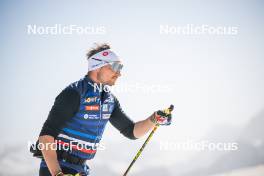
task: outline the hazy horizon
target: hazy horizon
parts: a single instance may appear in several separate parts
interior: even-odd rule
[[[128,92],[115,92],[124,110],[135,122],[146,118],[156,110],[165,108],[171,104],[175,106],[172,126],[160,128],[153,139],[153,143],[164,141],[198,140],[208,135],[212,129],[223,126],[232,129],[241,129],[249,123],[252,118],[264,110],[264,84],[263,33],[264,29],[263,20],[263,1],[223,1],[219,2],[205,1],[135,1],[131,2],[117,1],[106,2],[100,1],[11,1],[2,1],[0,6],[1,38],[0,46],[1,102],[1,120],[0,127],[4,146],[23,145],[36,139],[52,105],[56,96],[69,84],[82,78],[87,71],[86,51],[96,43],[108,42],[123,61],[124,67],[121,78],[117,82],[116,86],[140,84],[148,88],[152,86],[164,86],[169,89],[164,92],[146,92],[142,91]],[[236,29],[236,34],[217,35],[213,34],[187,35],[183,33],[177,34],[173,33],[165,34],[160,33],[160,25],[167,25],[173,28],[192,26],[200,27],[204,25]],[[92,34],[28,34],[28,25],[45,26],[53,27],[57,25],[67,26],[72,25],[92,28]],[[104,141],[128,142],[127,145],[140,145],[144,139],[134,142],[128,141],[109,124],[104,135]],[[172,158],[166,155],[168,161],[177,156],[176,152],[171,154]],[[184,159],[184,155],[178,158]]]

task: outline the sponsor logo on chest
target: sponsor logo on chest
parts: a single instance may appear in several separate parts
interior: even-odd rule
[[[85,99],[84,102],[85,103],[98,103],[100,99],[97,97],[89,97]]]
[[[104,119],[109,119],[111,115],[112,114],[103,114],[102,117]]]
[[[86,119],[98,119],[101,117],[99,115],[93,114],[84,114],[83,118]]]
[[[107,112],[108,110],[108,104],[103,104],[102,106],[102,110],[103,112]]]
[[[102,111],[105,112],[112,112],[113,111],[114,105],[112,104],[103,104],[102,107]]]
[[[88,111],[99,111],[100,110],[100,106],[98,105],[93,105],[89,106],[85,106],[85,110]]]

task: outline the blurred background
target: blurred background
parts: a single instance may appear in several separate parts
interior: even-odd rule
[[[28,150],[28,143],[36,140],[56,96],[69,84],[82,78],[87,73],[87,61],[85,55],[88,49],[96,43],[108,42],[116,53],[121,57],[125,66],[116,86],[137,85],[142,88],[131,91],[123,91],[113,90],[124,110],[135,121],[145,119],[154,111],[168,107],[171,103],[175,105],[172,126],[159,128],[131,170],[130,175],[175,176],[264,176],[264,93],[263,33],[264,29],[263,19],[264,15],[263,8],[264,3],[260,0],[242,1],[196,1],[192,0],[182,1],[163,0],[155,1],[100,1],[50,1],[0,1],[0,67],[1,95],[0,128],[1,132],[0,159],[0,175],[11,176],[37,175],[40,161],[32,157]],[[127,139],[109,124],[106,129],[102,140],[105,150],[99,151],[94,160],[88,162],[93,175],[122,175],[146,137],[135,141]],[[235,143],[236,150],[205,150],[186,149],[174,146],[187,142],[196,143],[207,141],[214,144],[221,143]],[[71,26],[88,27],[88,33],[73,32],[72,34],[43,32],[44,27]],[[188,33],[190,27],[200,27],[205,25],[214,28],[232,29],[232,32],[220,33],[211,32],[197,33]],[[167,88],[159,91],[150,91],[154,86]],[[39,29],[37,33],[32,32],[35,25]]]

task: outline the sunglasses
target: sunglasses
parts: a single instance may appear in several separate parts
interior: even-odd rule
[[[109,64],[110,65],[112,70],[115,72],[121,72],[122,68],[123,68],[123,64],[122,64],[118,62],[111,62],[99,59],[93,58],[91,58],[91,59],[104,62]]]

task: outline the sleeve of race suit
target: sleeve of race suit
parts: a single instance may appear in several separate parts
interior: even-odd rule
[[[125,136],[130,139],[137,139],[134,135],[133,131],[134,129],[135,123],[126,115],[122,109],[120,104],[116,97],[115,99],[115,107],[110,117],[110,123],[117,129]]]
[[[74,89],[66,88],[56,97],[54,104],[51,109],[49,113],[48,117],[44,124],[40,133],[40,136],[47,135],[53,136],[55,138],[57,137],[61,129],[66,122],[77,113],[78,110],[80,105],[80,97],[79,93],[75,90]]]

